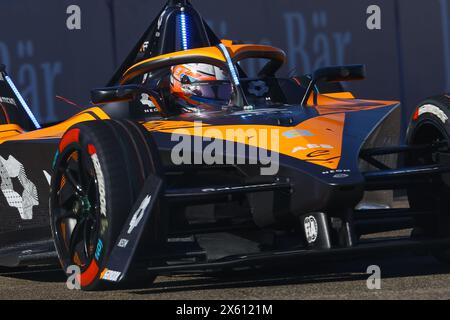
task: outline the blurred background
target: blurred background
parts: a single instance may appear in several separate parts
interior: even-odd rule
[[[323,66],[362,63],[367,65],[367,80],[361,82],[348,84],[347,88],[360,98],[401,100],[404,105],[404,123],[415,106],[426,97],[450,91],[450,0],[225,0],[191,0],[220,38],[275,45],[285,50],[289,61],[281,73],[301,75]],[[56,99],[56,95],[63,96],[80,104],[88,104],[90,88],[105,86],[113,73],[167,1],[160,0],[0,0],[0,63],[6,64],[9,72],[42,123],[52,122],[77,113],[77,109]],[[370,5],[377,5],[381,10],[381,29],[370,30],[367,26],[367,21],[372,16],[366,12]],[[81,9],[80,29],[69,30],[67,24],[74,16],[66,11],[70,5],[76,5]]]

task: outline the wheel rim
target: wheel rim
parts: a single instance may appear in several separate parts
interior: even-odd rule
[[[410,206],[417,210],[430,210],[440,213],[434,218],[426,217],[416,218],[416,226],[412,233],[412,237],[417,238],[432,236],[436,237],[441,235],[448,236],[447,230],[443,234],[441,215],[447,214],[449,206],[447,195],[449,191],[448,178],[443,175],[433,176],[428,177],[429,183],[423,186],[416,186],[412,185],[408,191],[408,195]],[[448,138],[446,130],[440,123],[430,119],[425,119],[418,124],[409,140],[409,144],[414,145],[420,145],[443,144],[438,146],[430,152],[430,150],[423,150],[410,154],[406,164],[410,166],[443,165],[449,165],[450,161],[450,150],[448,144],[444,143]]]
[[[95,256],[95,247],[98,241],[100,221],[99,198],[97,182],[94,166],[88,153],[77,147],[72,147],[63,153],[56,169],[53,186],[56,192],[52,192],[51,207],[52,205],[52,217],[56,243],[59,250],[60,256],[65,266],[72,265],[78,265],[82,271],[86,270],[92,260]]]

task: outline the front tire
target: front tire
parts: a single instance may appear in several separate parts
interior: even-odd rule
[[[75,125],[67,131],[61,140],[55,160],[50,195],[50,216],[53,236],[62,267],[65,271],[71,266],[78,266],[81,272],[79,281],[82,290],[98,290],[106,288],[106,283],[101,278],[106,263],[113,247],[148,175],[160,173],[159,160],[155,155],[157,150],[150,136],[143,127],[130,121],[108,121],[85,122]],[[156,241],[162,237],[159,227],[160,212],[158,204],[152,219],[151,241]],[[135,283],[136,278],[141,278],[142,274],[131,274],[126,280],[130,283]],[[151,274],[144,274],[150,283],[155,279]]]
[[[450,174],[443,174],[445,175],[429,177],[430,183],[425,186],[410,186],[407,191],[409,201],[411,209],[419,211],[431,210],[435,213],[433,217],[423,217],[415,219],[417,227],[412,232],[412,238],[450,238]],[[407,144],[411,146],[418,145],[428,145],[448,141],[450,142],[450,98],[447,96],[439,96],[428,99],[420,104],[414,113],[407,132]],[[406,166],[418,166],[438,164],[443,165],[450,165],[450,143],[443,143],[442,147],[432,152],[415,152],[410,154],[406,159]],[[450,263],[450,248],[432,252],[435,257],[446,263]]]

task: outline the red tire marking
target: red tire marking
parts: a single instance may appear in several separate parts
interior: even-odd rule
[[[61,152],[70,144],[76,142],[80,143],[79,142],[80,129],[72,129],[65,134],[61,140],[59,150]]]
[[[416,111],[415,111],[412,119],[414,120],[412,121],[417,121],[419,117],[419,108],[417,108]]]
[[[89,144],[88,147],[88,152],[90,156],[91,154],[91,156],[97,153],[95,146],[91,144]]]
[[[95,279],[99,271],[99,268],[95,260],[93,260],[86,271],[81,274],[81,276],[80,283],[82,287],[85,287],[91,284]]]

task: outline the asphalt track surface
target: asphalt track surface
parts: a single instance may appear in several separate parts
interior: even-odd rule
[[[167,277],[159,277],[153,285],[143,283],[142,288],[124,291],[90,292],[71,291],[66,288],[64,275],[58,269],[46,267],[18,269],[0,269],[0,299],[52,299],[60,300],[85,299],[89,300],[102,299],[149,299],[153,300],[168,299],[221,299],[253,300],[260,299],[306,299],[310,300],[323,299],[450,299],[450,267],[439,263],[432,257],[398,257],[347,262],[338,262],[309,265],[282,266],[265,270],[236,272],[217,274],[182,275]],[[380,266],[382,274],[381,290],[368,290],[366,268],[374,264]]]

